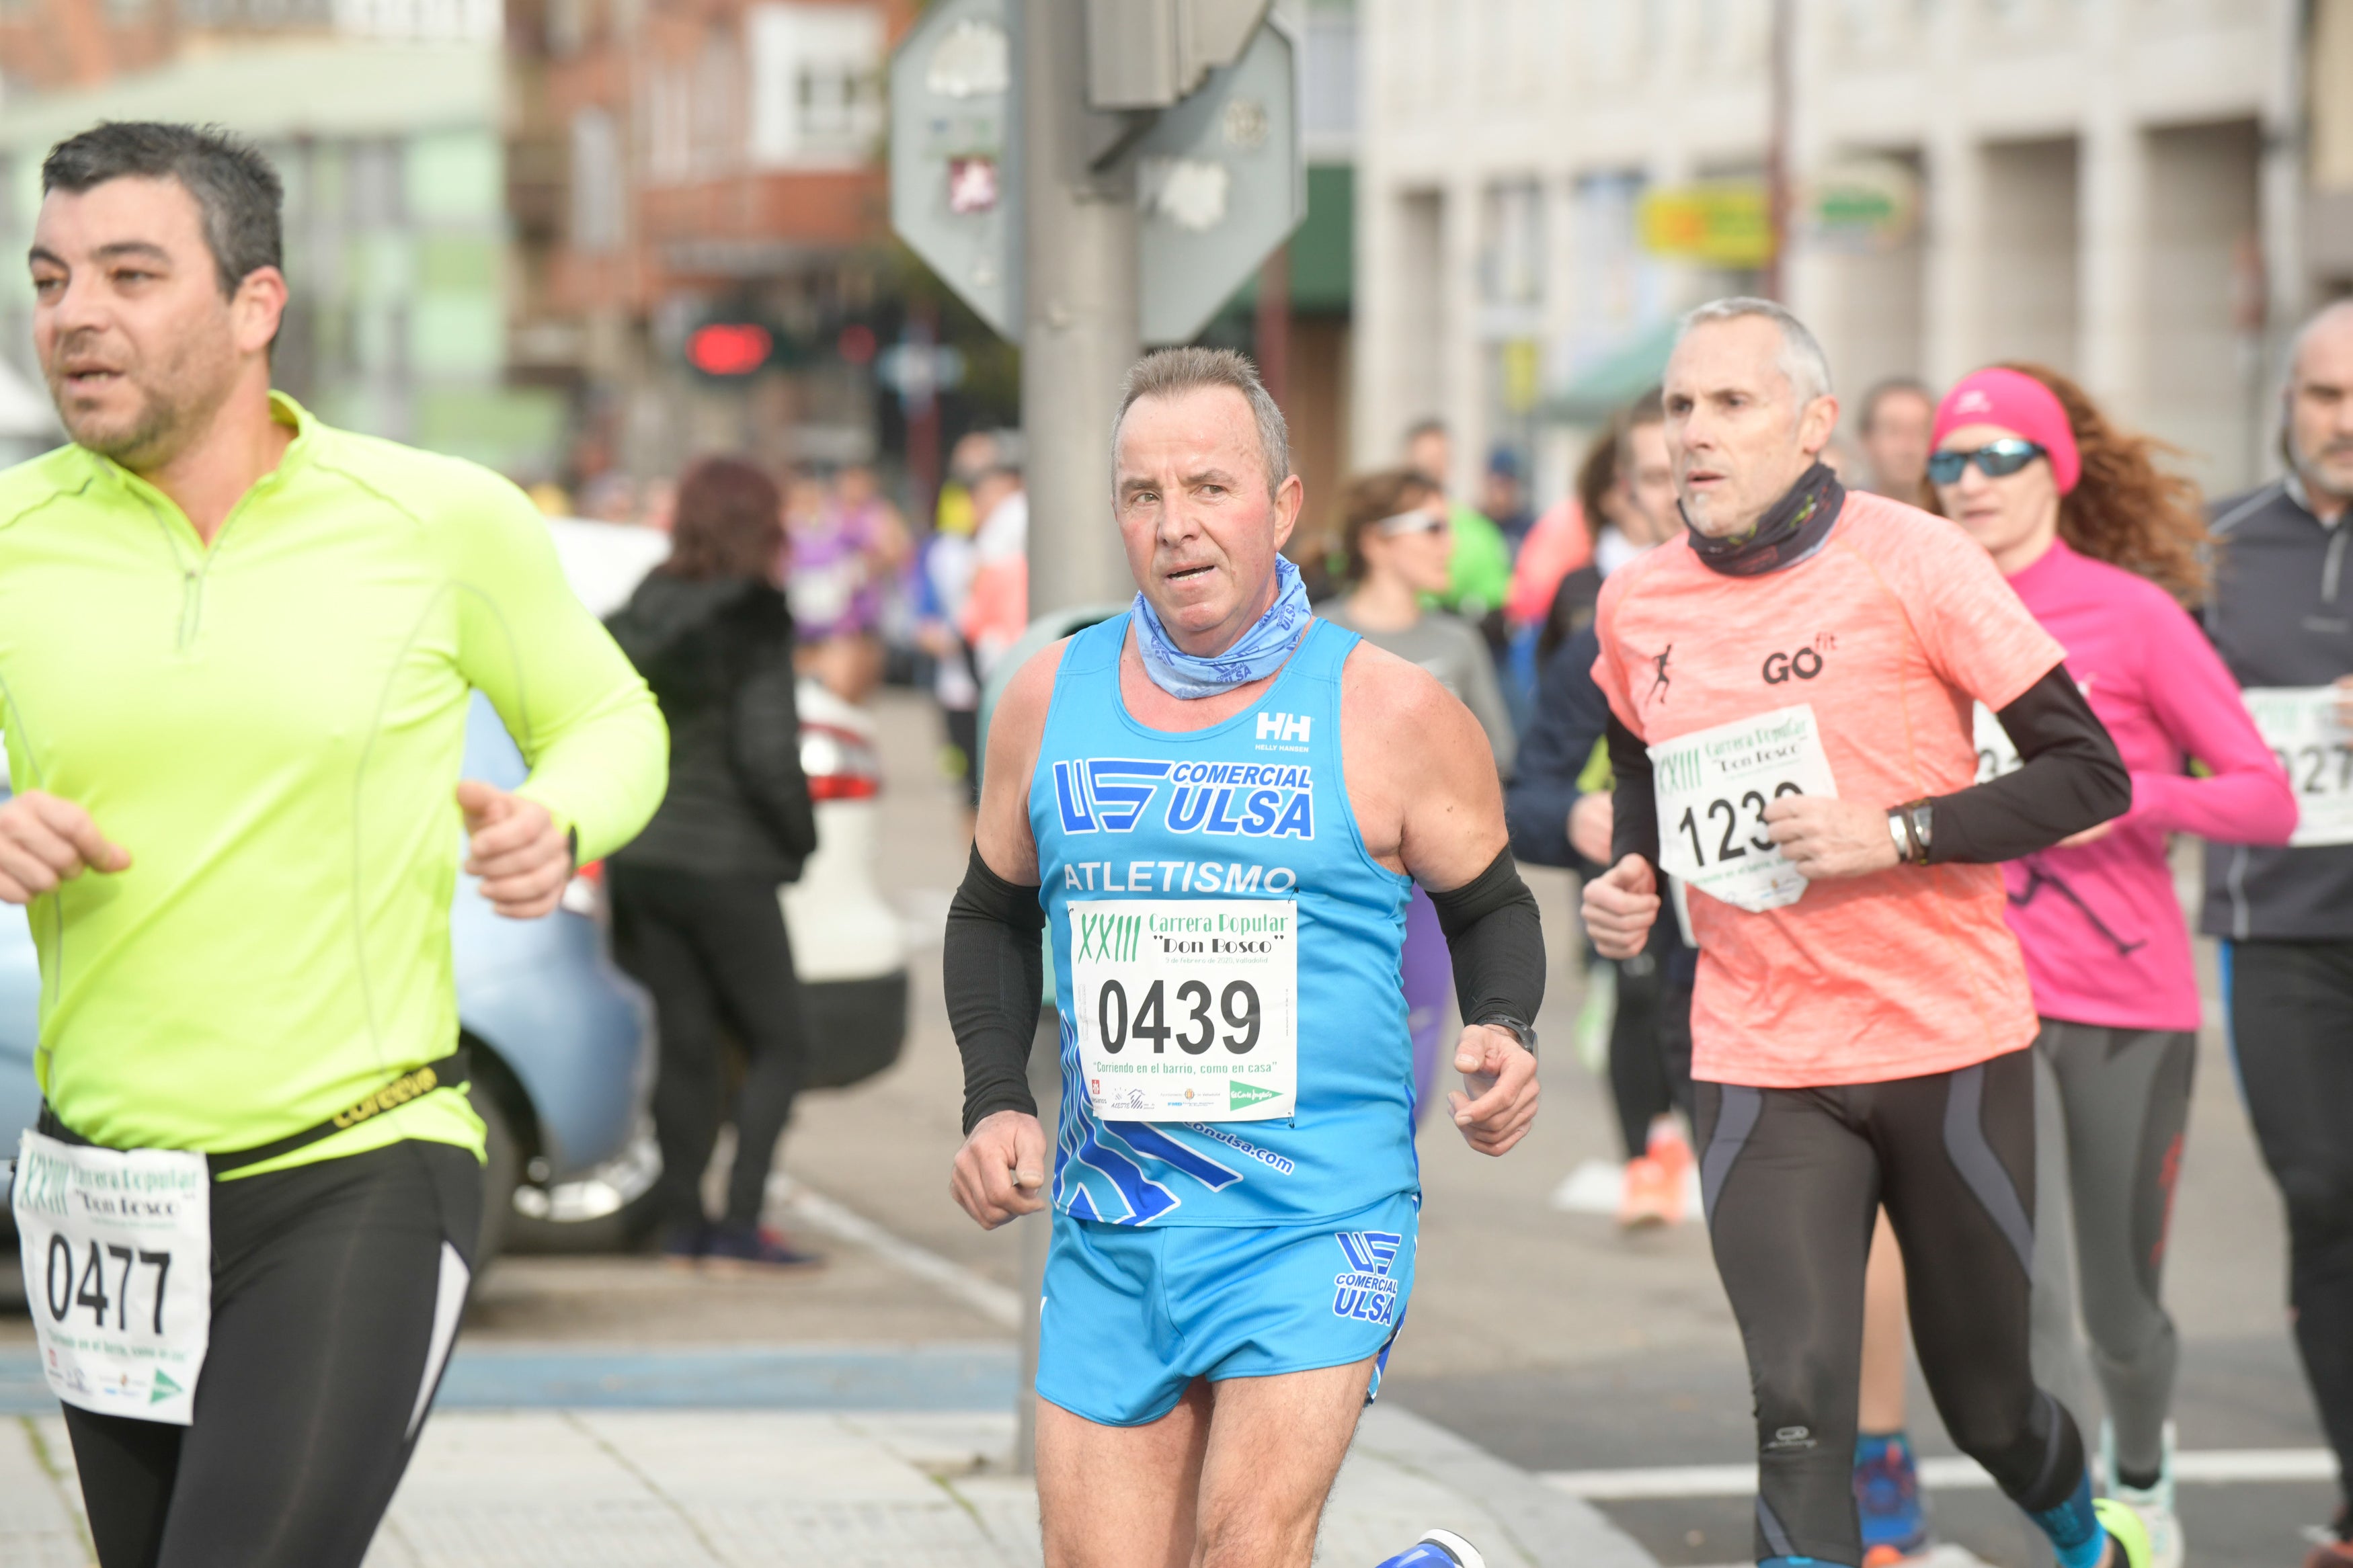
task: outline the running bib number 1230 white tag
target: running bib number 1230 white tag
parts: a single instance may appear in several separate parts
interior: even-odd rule
[[[1792,795],[1836,796],[1836,786],[1810,704],[1800,703],[1752,718],[1702,730],[1650,748],[1664,871],[1711,896],[1753,912],[1786,906],[1801,899],[1808,884],[1766,832],[1764,814],[1771,800]]]
[[[1181,899],[1072,901],[1070,906],[1075,1032],[1092,1109],[1108,1121],[1261,1121],[1290,1117],[1295,1112],[1297,1080],[1297,908],[1295,900]]]
[[[208,1345],[211,1292],[208,1170],[201,1153],[159,1150],[121,1151],[71,1145],[28,1130],[23,1133],[12,1196],[27,1299],[48,1384],[59,1400],[95,1412],[184,1426],[192,1423],[194,1393]]]
[[[2262,737],[2285,769],[2298,805],[2298,822],[2289,844],[2299,847],[2353,843],[2353,735],[2337,722],[2337,692],[2331,687],[2253,688],[2243,690],[2242,697]]]

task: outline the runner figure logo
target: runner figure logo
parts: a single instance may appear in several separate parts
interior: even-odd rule
[[[1398,1283],[1389,1274],[1403,1239],[1401,1233],[1368,1231],[1337,1233],[1335,1237],[1347,1260],[1348,1269],[1335,1276],[1335,1293],[1332,1310],[1336,1316],[1377,1323],[1394,1324],[1398,1290]]]
[[[1672,654],[1672,644],[1668,644],[1657,656],[1646,656],[1653,667],[1653,684],[1645,700],[1645,706],[1653,701],[1663,701],[1667,698],[1671,679],[1669,665]]]

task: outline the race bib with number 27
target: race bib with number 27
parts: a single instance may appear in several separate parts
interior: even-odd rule
[[[2289,844],[2300,847],[2353,843],[2353,736],[2337,722],[2337,692],[2331,687],[2306,688],[2248,688],[2242,695],[2262,737],[2286,771],[2298,805],[2298,822]]]
[[[1074,901],[1071,904],[1073,1019],[1091,1108],[1106,1121],[1271,1121],[1295,1114],[1297,1088],[1297,904],[1292,900],[1169,899]]]
[[[1808,883],[1767,835],[1763,816],[1771,800],[1796,794],[1836,797],[1837,790],[1810,703],[1801,703],[1747,719],[1701,730],[1649,748],[1659,817],[1662,869],[1699,890],[1753,913],[1788,905],[1802,897]]]

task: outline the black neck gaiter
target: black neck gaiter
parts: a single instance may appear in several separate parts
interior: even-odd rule
[[[1832,470],[1818,461],[1799,479],[1794,487],[1751,527],[1736,535],[1716,539],[1702,532],[1684,516],[1690,544],[1702,562],[1718,573],[1734,576],[1758,576],[1796,563],[1812,554],[1827,537],[1842,507],[1845,491]]]

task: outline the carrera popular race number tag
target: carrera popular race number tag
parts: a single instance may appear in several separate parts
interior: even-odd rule
[[[1297,1079],[1297,906],[1294,900],[1180,899],[1071,902],[1072,998],[1082,1066],[1092,1110],[1108,1121],[1261,1121],[1289,1117],[1295,1112]]]
[[[29,1130],[23,1133],[12,1198],[27,1299],[48,1383],[59,1400],[95,1412],[184,1426],[192,1422],[194,1393],[208,1345],[211,1293],[208,1171],[200,1152],[158,1150],[118,1151],[67,1144]]]
[[[1793,795],[1836,796],[1837,791],[1810,704],[1800,703],[1753,718],[1704,729],[1650,748],[1661,833],[1662,870],[1709,895],[1753,913],[1788,905],[1802,897],[1808,884],[1766,832],[1764,814],[1771,800]]]
[[[1978,763],[1975,783],[1982,784],[2017,771],[2023,765],[2021,757],[1994,712],[1980,702],[1973,704],[1973,737]]]
[[[2289,842],[2297,847],[2353,843],[2353,736],[2337,722],[2337,691],[2329,687],[2306,688],[2253,688],[2243,690],[2242,697],[2261,735],[2285,770],[2298,804],[2298,825]]]

